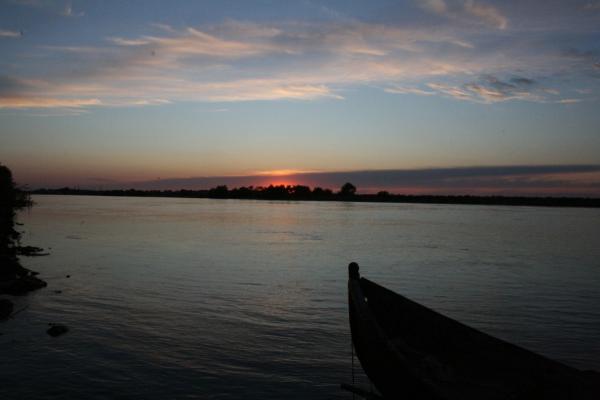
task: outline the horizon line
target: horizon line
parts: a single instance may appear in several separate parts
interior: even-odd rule
[[[164,178],[131,181],[100,178],[74,179],[58,179],[54,182],[27,184],[34,189],[44,188],[76,187],[88,189],[116,189],[173,190],[188,189],[193,190],[208,189],[218,186],[238,187],[280,185],[300,185],[312,187],[338,188],[348,181],[356,186],[359,193],[374,193],[384,190],[389,192],[423,194],[466,194],[539,195],[600,196],[600,164],[575,164],[547,165],[501,165],[436,167],[401,169],[372,169],[345,171],[306,171],[281,175],[256,174],[250,175],[223,175]]]

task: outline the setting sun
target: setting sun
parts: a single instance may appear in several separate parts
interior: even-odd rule
[[[264,176],[273,176],[275,177],[280,176],[284,176],[313,172],[315,171],[311,171],[292,169],[280,169],[278,170],[259,171],[258,170],[257,175]]]

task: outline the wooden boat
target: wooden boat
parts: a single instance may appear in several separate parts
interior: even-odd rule
[[[438,313],[359,276],[359,266],[352,262],[349,266],[349,280],[348,284],[350,324],[355,351],[367,376],[385,399],[487,400],[506,399],[516,400],[561,399],[600,399],[600,374],[593,371],[581,371],[491,336]]]

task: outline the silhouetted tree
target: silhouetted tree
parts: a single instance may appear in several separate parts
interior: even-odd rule
[[[232,189],[229,193],[231,197],[242,199],[252,198],[254,194],[253,187],[245,187],[241,186],[243,187]]]
[[[211,189],[208,191],[209,197],[220,198],[226,198],[228,195],[228,187],[225,185],[221,185]]]
[[[266,188],[263,188],[260,194],[262,198],[273,199],[289,199],[289,190],[287,186],[281,185],[276,186],[270,185]]]
[[[7,255],[12,257],[16,255],[16,247],[20,238],[20,233],[14,229],[14,219],[16,211],[28,207],[32,204],[28,194],[18,189],[12,178],[12,173],[6,166],[0,165],[0,254]]]
[[[339,194],[344,197],[350,197],[355,195],[357,190],[355,186],[349,182],[347,182],[342,186],[340,191]]]
[[[324,197],[324,190],[320,187],[315,187],[312,192],[313,197],[317,198],[321,198]]]
[[[31,206],[32,202],[28,193],[19,190],[12,179],[11,171],[7,167],[0,165],[0,294],[21,295],[33,290],[46,286],[46,282],[32,275],[30,270],[23,267],[19,262],[18,255],[39,255],[43,249],[31,246],[20,246],[20,240],[21,234],[14,228],[16,211]],[[13,304],[9,300],[0,299],[0,319],[8,317],[14,308]]]
[[[320,187],[315,187],[312,192],[312,197],[315,199],[327,199],[332,197],[333,193],[331,189],[324,189]]]
[[[303,199],[307,199],[311,197],[311,189],[307,186],[301,185],[297,185],[292,188],[292,189],[291,193],[294,198]]]

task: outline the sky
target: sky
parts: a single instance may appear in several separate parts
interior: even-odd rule
[[[10,167],[17,182],[30,188],[70,186],[88,188],[203,188],[218,185],[306,184],[333,188],[351,180],[361,193],[386,190],[402,193],[569,195],[600,197],[600,0],[569,1],[417,0],[395,1],[126,1],[0,0],[0,163]]]

